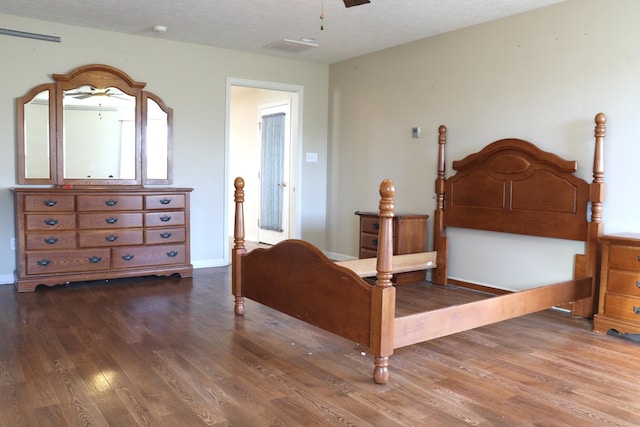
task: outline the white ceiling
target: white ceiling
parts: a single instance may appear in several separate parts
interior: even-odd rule
[[[342,0],[105,0],[98,1],[78,0],[0,0],[0,13],[72,25],[219,47],[255,53],[288,57],[324,63],[332,63],[439,34],[558,3],[565,0],[373,0],[369,4],[345,8]],[[286,39],[299,40],[306,37],[314,38],[319,47],[299,45],[305,49],[293,51],[270,47]],[[155,33],[153,27],[157,25],[167,26],[166,34]],[[319,29],[321,8],[324,13],[324,30]],[[8,28],[12,30],[29,31],[21,28]],[[299,46],[289,43],[285,48]]]

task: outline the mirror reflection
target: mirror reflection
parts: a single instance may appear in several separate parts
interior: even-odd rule
[[[24,104],[23,109],[24,118],[23,129],[24,135],[23,139],[24,161],[24,174],[27,179],[48,179],[51,177],[50,164],[50,158],[51,154],[49,140],[50,131],[49,126],[49,90],[44,90],[35,95],[32,100]]]
[[[165,180],[169,177],[167,168],[168,164],[168,114],[159,106],[157,102],[150,98],[147,98],[146,148],[147,154],[147,163],[146,178],[152,180]]]
[[[63,91],[63,127],[64,179],[136,179],[136,125],[135,120],[136,98],[115,87],[100,89],[87,85]]]

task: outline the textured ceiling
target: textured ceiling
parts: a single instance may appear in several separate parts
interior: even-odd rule
[[[78,0],[0,0],[0,13],[72,25],[219,47],[255,53],[288,57],[324,63],[332,63],[439,34],[558,3],[565,0],[373,0],[369,4],[345,8],[342,0],[105,0],[98,1]],[[285,39],[299,40],[303,38],[313,38],[318,47],[281,43]],[[155,33],[153,27],[157,25],[167,26],[166,34]],[[324,13],[324,30],[319,29],[321,8]],[[12,30],[27,31],[20,28],[8,28]]]

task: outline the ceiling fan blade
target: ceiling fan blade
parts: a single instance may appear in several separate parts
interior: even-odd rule
[[[345,7],[349,8],[350,7],[366,4],[370,3],[370,0],[343,0],[345,5]]]

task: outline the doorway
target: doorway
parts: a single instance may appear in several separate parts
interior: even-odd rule
[[[261,160],[259,176],[260,186],[260,204],[258,220],[258,243],[275,244],[288,238],[289,207],[289,194],[288,190],[289,178],[289,167],[284,167],[290,164],[290,149],[291,109],[288,100],[260,107],[260,156]]]
[[[288,238],[299,238],[299,222],[298,173],[300,166],[299,158],[302,128],[301,121],[302,87],[275,83],[227,79],[227,121],[225,190],[228,209],[225,209],[225,233],[232,241],[234,223],[233,180],[240,175],[245,181],[245,200],[244,204],[245,224],[245,240],[249,242],[262,242],[273,244]],[[287,143],[283,147],[281,179],[272,179],[272,183],[282,195],[281,208],[281,226],[271,224],[267,229],[261,228],[260,224],[264,225],[261,210],[262,201],[272,202],[274,192],[264,193],[262,179],[262,126],[263,116],[284,113]],[[224,257],[228,262],[228,248]]]

